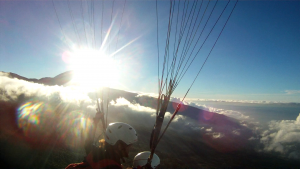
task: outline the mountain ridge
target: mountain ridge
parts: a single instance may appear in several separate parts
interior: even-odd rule
[[[245,127],[241,125],[234,119],[230,117],[198,108],[186,105],[182,105],[184,106],[183,110],[178,112],[178,115],[182,115],[188,117],[192,119],[197,119],[201,124],[216,125],[225,127],[240,128],[238,129],[248,130],[248,136],[252,135],[250,130]],[[157,98],[152,97],[143,95],[138,97],[139,94],[122,90],[109,88],[109,96],[111,100],[116,100],[121,97],[126,99],[131,102],[134,101],[140,105],[156,109]],[[38,79],[30,79],[19,75],[14,73],[9,72],[9,77],[36,83],[52,86],[57,85],[64,85],[72,79],[74,72],[72,71],[68,71],[58,75],[54,77],[46,77]],[[167,109],[168,113],[169,111],[172,115],[176,108],[177,103],[170,101]]]
[[[72,78],[74,73],[75,72],[71,70],[60,74],[54,77],[44,77],[39,79],[33,78],[27,78],[23,76],[19,75],[15,73],[9,72],[0,71],[1,72],[5,74],[6,74],[7,77],[14,78],[21,80],[24,80],[30,82],[42,84],[47,85],[51,85],[49,86],[56,85],[63,85],[70,81]]]

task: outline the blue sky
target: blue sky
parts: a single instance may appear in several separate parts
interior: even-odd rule
[[[192,98],[235,100],[259,100],[293,102],[300,102],[300,80],[299,76],[300,68],[300,23],[298,19],[300,15],[300,1],[239,1],[230,19],[210,57],[188,96]],[[92,46],[92,28],[89,24],[89,10],[88,6],[93,1],[83,1],[84,14],[88,36],[88,45],[86,45],[80,6],[81,1],[70,2],[75,24],[79,33],[79,39],[76,34],[68,8],[67,1],[54,1],[61,24],[61,29],[51,1],[0,1],[0,71],[11,72],[30,78],[52,77],[70,69],[70,65],[61,58],[63,53],[70,50],[73,44],[83,44],[87,46]],[[115,60],[122,64],[117,68],[120,72],[120,88],[133,91],[152,93],[157,93],[157,59],[155,1],[127,1],[120,30],[122,9],[124,1],[115,1],[114,14],[115,21],[111,33],[111,41],[108,53],[112,52],[131,41],[139,38],[115,55]],[[111,22],[112,1],[105,2],[103,26],[101,27],[101,9],[102,1],[95,1],[95,27],[96,47],[100,47],[101,37],[99,31],[102,27],[104,36]],[[168,1],[159,1],[158,5],[159,17],[159,28],[160,36],[159,40],[161,56],[163,52],[168,18]],[[200,56],[195,65],[193,65],[172,96],[183,97],[199,68],[199,64],[204,60]],[[220,1],[216,9],[219,13],[227,1]],[[204,46],[203,51],[209,51],[209,46]],[[228,8],[233,6],[234,0]],[[207,41],[212,43],[214,39]],[[68,40],[64,40],[65,35]]]

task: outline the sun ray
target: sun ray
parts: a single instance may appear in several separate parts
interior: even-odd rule
[[[120,48],[110,55],[110,57],[112,57],[119,52],[134,42],[140,38],[142,36],[140,36],[136,38],[131,41]]]
[[[103,51],[103,49],[109,36],[115,21],[115,19],[113,19],[111,24],[104,39],[102,44],[100,48],[100,51]]]

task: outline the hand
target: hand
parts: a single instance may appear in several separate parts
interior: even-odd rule
[[[97,124],[104,115],[104,113],[103,113],[97,108],[96,110],[97,112],[94,118],[92,119],[94,119],[94,123]]]

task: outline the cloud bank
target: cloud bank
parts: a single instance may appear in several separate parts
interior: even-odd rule
[[[300,90],[285,90],[286,94],[292,95],[293,94],[300,94]]]
[[[230,110],[220,109],[212,107],[206,106],[205,104],[197,103],[190,101],[184,101],[183,104],[186,105],[198,108],[202,110],[204,110],[215,113],[222,114],[226,116],[234,118],[238,120],[254,120],[248,116],[245,115],[238,111]],[[178,103],[180,103],[181,99],[179,98],[173,97],[172,96],[171,101]]]
[[[267,128],[263,128],[259,123],[254,121],[254,119],[249,116],[247,116],[242,113],[238,111],[221,109],[216,108],[207,106],[196,101],[209,101],[228,102],[251,103],[276,103],[274,102],[240,101],[232,100],[228,101],[220,100],[189,99],[185,100],[184,104],[204,110],[228,116],[238,120],[240,124],[252,130],[256,135],[253,135],[253,137],[249,138],[249,141],[254,141],[259,151],[269,152],[273,153],[274,152],[278,153],[285,157],[293,159],[300,159],[300,115],[294,120],[290,120],[272,121],[268,123]],[[206,133],[211,135],[215,138],[222,138],[224,135],[224,133],[216,131],[216,128],[212,127],[205,127],[201,126],[195,127],[194,125],[193,129],[205,131]],[[236,135],[240,135],[243,131],[237,130],[232,130],[232,134]],[[178,103],[180,103],[181,99],[173,97],[171,101]],[[298,91],[286,91],[292,94],[298,93]]]
[[[273,101],[267,101],[251,100],[229,100],[213,99],[205,99],[191,98],[187,98],[186,101],[193,102],[217,102],[234,103],[242,103],[259,104],[288,104],[293,103],[293,104],[297,103],[295,104],[300,104],[300,103],[293,102],[289,102]],[[291,95],[292,94],[296,94],[295,92],[290,92]],[[285,92],[288,94],[289,94],[289,93]]]
[[[92,118],[95,116],[96,102],[91,94],[77,87],[47,86],[16,79],[12,79],[1,73],[0,78],[0,102],[17,104],[18,108],[16,115],[17,127],[23,130],[24,137],[34,139],[38,141],[45,140],[45,138],[50,138],[52,133],[57,134],[62,143],[72,147],[82,144],[92,123]],[[184,104],[237,119],[240,124],[245,127],[245,129],[230,127],[232,128],[224,129],[212,124],[200,124],[197,120],[181,115],[177,115],[171,124],[169,130],[178,131],[189,131],[190,133],[199,132],[210,139],[224,141],[228,140],[242,139],[246,128],[256,130],[259,125],[248,122],[253,119],[237,111],[230,110],[218,109],[193,102],[186,101]],[[267,129],[260,133],[260,137],[254,136],[248,140],[255,139],[260,141],[264,146],[262,151],[271,152],[277,152],[287,157],[294,159],[299,159],[300,146],[300,114],[296,120],[271,121]],[[144,106],[138,103],[129,101],[124,98],[119,98],[110,101],[109,105],[108,122],[113,122],[118,121],[125,122],[133,126],[138,128],[142,126],[147,130],[151,131],[155,122],[156,114],[156,110],[148,106]],[[1,129],[7,129],[9,125],[3,117]],[[170,112],[166,112],[164,126],[167,123],[172,115]],[[172,98],[171,101],[180,102],[180,98]],[[148,97],[148,95],[139,95],[136,97]],[[234,141],[229,144],[234,145]]]
[[[16,126],[23,131],[22,136],[26,141],[28,137],[34,143],[44,140],[51,137],[53,133],[59,136],[59,140],[72,147],[82,144],[87,132],[91,128],[92,120],[96,112],[96,102],[92,96],[94,95],[87,92],[78,87],[46,86],[41,84],[33,83],[22,80],[9,78],[4,74],[0,74],[0,103],[4,105],[12,104],[17,106],[17,112],[10,112],[14,117],[13,122],[17,122]],[[133,126],[143,126],[151,131],[155,122],[156,114],[156,110],[152,108],[143,106],[137,103],[132,103],[123,98],[118,98],[118,99],[110,101],[109,105],[108,122],[125,122]],[[181,115],[177,115],[173,121],[170,128],[187,125],[187,119],[191,123],[195,122],[191,119],[188,119]],[[8,130],[17,130],[12,123],[6,122],[2,124],[1,129]],[[165,118],[165,122],[169,121],[172,113],[166,112]],[[5,112],[1,112],[2,117]],[[5,116],[10,116],[10,114],[5,114]]]
[[[300,153],[299,149],[300,141],[300,113],[299,116],[295,119],[297,120],[291,120],[273,121],[269,122],[269,128],[262,133],[260,141],[265,145],[264,150],[265,151],[271,151],[278,152],[290,158],[299,159],[300,159]]]

